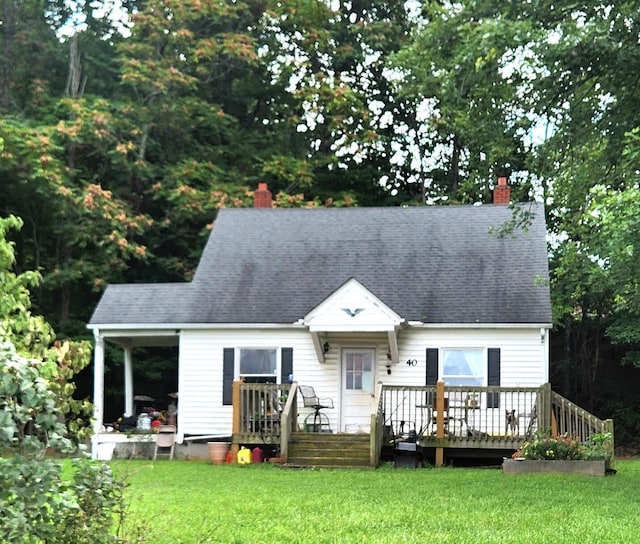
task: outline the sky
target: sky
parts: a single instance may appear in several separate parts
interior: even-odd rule
[[[68,6],[72,8],[79,5],[83,5],[87,3],[92,7],[96,18],[101,18],[108,15],[113,21],[121,21],[120,30],[124,36],[128,35],[129,31],[127,27],[126,15],[125,11],[121,8],[121,0],[66,0]],[[76,32],[84,30],[86,27],[84,14],[80,13],[78,9],[72,17],[61,29],[59,33],[61,37],[67,37],[72,35]]]

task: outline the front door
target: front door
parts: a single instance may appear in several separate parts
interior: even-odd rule
[[[341,371],[342,375],[341,406],[341,432],[369,432],[370,428],[371,407],[375,380],[374,374],[375,370],[374,360],[375,350],[371,349],[350,348],[342,350],[342,358]]]

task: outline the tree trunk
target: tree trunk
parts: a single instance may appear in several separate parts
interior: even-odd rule
[[[2,0],[3,19],[2,24],[3,47],[2,70],[2,85],[0,101],[3,113],[9,113],[11,106],[11,81],[13,69],[13,48],[15,36],[16,14],[16,9],[15,2],[11,0]]]
[[[69,52],[69,66],[66,87],[66,91],[67,96],[76,99],[83,96],[85,85],[86,87],[86,77],[82,79],[82,71],[81,56],[78,49],[78,33],[75,33],[69,42],[70,49]]]
[[[59,320],[60,318],[59,328],[58,332],[63,333],[65,332],[65,329],[70,317],[71,293],[71,289],[68,283],[61,284],[60,295],[60,309]]]
[[[451,186],[450,189],[452,197],[457,198],[457,192],[459,188],[460,165],[461,149],[458,136],[454,134],[452,144],[453,146],[449,174]]]
[[[81,84],[81,80],[82,69],[78,47],[78,35],[76,32],[69,41],[69,64],[65,94],[71,98],[76,99],[80,98],[83,93],[86,80]],[[75,168],[76,158],[76,146],[75,142],[69,142],[67,149],[67,165],[72,176]]]

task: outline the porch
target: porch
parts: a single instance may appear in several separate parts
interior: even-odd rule
[[[377,466],[386,459],[393,459],[396,454],[409,452],[437,466],[443,466],[448,459],[455,457],[485,457],[509,455],[538,430],[550,431],[554,435],[568,435],[587,442],[592,434],[609,432],[613,435],[613,421],[599,419],[551,390],[550,384],[534,387],[473,387],[447,386],[441,381],[435,386],[396,386],[378,383],[372,405],[370,434],[332,433],[330,441],[327,433],[305,433],[304,415],[298,412],[298,384],[252,384],[235,381],[233,389],[233,411],[232,452],[236,453],[241,445],[266,446],[276,450],[283,463],[313,465]],[[348,449],[360,451],[346,458],[336,453],[332,463],[331,451],[344,451]],[[368,438],[368,450],[353,445],[363,442],[363,435]],[[308,451],[310,447],[319,450],[315,456]]]

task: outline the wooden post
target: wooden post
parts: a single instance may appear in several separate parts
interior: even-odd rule
[[[288,447],[291,433],[294,431],[294,425],[297,425],[297,382],[293,382],[290,387],[287,397],[287,401],[283,409],[281,416],[280,433],[281,431],[280,442],[280,456],[283,463],[288,463]]]
[[[377,443],[378,433],[377,416],[377,412],[373,412],[370,417],[370,457],[369,462],[370,466],[375,468],[378,464]]]
[[[613,462],[613,460],[615,453],[614,429],[614,424],[613,419],[607,419],[604,421],[605,425],[605,432],[610,433],[611,437],[611,459]]]
[[[436,439],[443,439],[445,435],[444,430],[444,409],[445,405],[444,392],[444,381],[438,381],[436,387],[436,407],[435,405],[436,413]],[[444,448],[438,446],[435,451],[435,466],[440,467],[444,465]]]
[[[241,420],[242,416],[241,409],[241,386],[243,382],[242,380],[236,380],[233,382],[232,397],[233,414],[232,423],[232,433],[231,454],[233,463],[237,462],[237,454],[239,450],[239,444],[235,442],[233,437],[241,432]]]
[[[551,431],[552,421],[552,405],[551,383],[546,383],[541,386],[539,392],[541,401],[540,404],[539,425],[538,430],[546,433]]]

